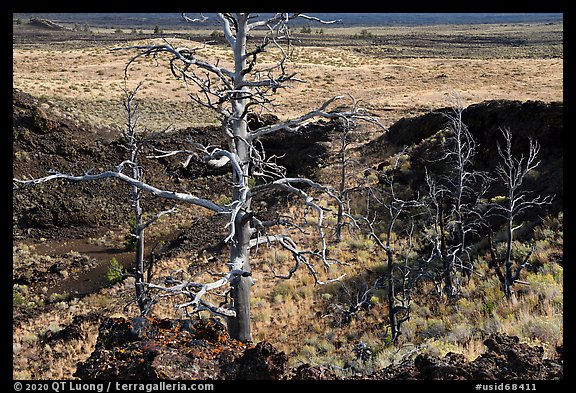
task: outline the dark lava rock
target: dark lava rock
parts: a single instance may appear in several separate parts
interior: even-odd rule
[[[541,346],[532,346],[519,342],[519,337],[496,334],[483,341],[489,350],[473,361],[472,364],[475,371],[472,376],[476,379],[498,379],[507,380],[512,379],[516,380],[520,379],[535,380],[553,380],[562,379],[563,375],[563,362],[543,358],[544,350]]]
[[[328,367],[321,365],[311,365],[307,363],[303,364],[296,368],[291,379],[300,380],[330,380],[339,379],[339,377],[333,370]]]
[[[129,321],[123,318],[108,318],[101,324],[95,350],[86,361],[79,363],[74,376],[85,380],[100,379],[138,379],[142,380],[157,379],[187,380],[194,379],[214,380],[219,379],[233,380],[240,379],[252,379],[269,380],[282,378],[288,358],[283,352],[279,352],[268,343],[262,342],[253,346],[231,339],[226,332],[225,326],[215,319],[197,320],[178,320],[137,317]]]
[[[114,169],[129,156],[117,130],[80,122],[52,107],[49,102],[13,88],[13,176],[20,179],[45,177],[52,170],[64,173],[80,175],[90,170],[95,173]],[[25,237],[56,239],[89,237],[97,234],[99,228],[115,227],[119,222],[128,222],[131,212],[129,200],[130,186],[116,179],[105,179],[100,181],[73,182],[62,180],[54,180],[13,192],[13,234],[17,237]],[[177,155],[157,159],[147,157],[155,152],[152,148],[170,151],[189,147],[190,141],[206,145],[228,147],[219,127],[208,126],[201,128],[186,128],[159,135],[143,147],[138,161],[145,170],[146,182],[164,190],[185,190],[199,197],[216,200],[230,193],[229,167],[212,168],[199,159],[190,159],[184,167],[185,157]],[[257,149],[264,148],[268,159],[276,156],[278,164],[286,167],[289,176],[297,174],[313,177],[323,156],[328,152],[326,145],[334,128],[334,123],[321,121],[316,124],[307,124],[294,132],[282,131],[261,137]],[[173,207],[171,202],[144,193],[141,202],[145,211],[155,212]],[[253,116],[248,120],[253,129],[275,123],[279,120],[271,114],[258,117]],[[267,207],[279,199],[278,194],[262,197]]]
[[[465,107],[462,113],[462,121],[469,129],[472,134],[482,142],[487,142],[491,140],[501,127],[510,128],[513,134],[522,137],[530,137],[541,140],[543,144],[552,140],[560,142],[563,130],[563,103],[559,102],[546,103],[541,101],[490,100]],[[391,126],[385,137],[387,141],[399,146],[414,145],[431,136],[448,125],[448,118],[444,115],[452,113],[452,108],[441,108],[423,115],[410,118],[402,118]],[[371,143],[378,143],[381,138]]]
[[[43,29],[56,30],[64,30],[64,27],[55,23],[50,20],[37,17],[32,17],[29,22],[29,25],[32,26]]]
[[[238,379],[251,380],[274,380],[281,379],[284,374],[288,358],[284,352],[278,352],[269,342],[258,342],[255,347],[247,349],[242,357],[238,362]]]
[[[286,168],[286,173],[288,177],[297,176],[302,176],[314,179],[317,177],[317,169],[328,156],[329,152],[327,145],[331,140],[331,136],[337,126],[336,122],[327,122],[321,120],[315,123],[307,124],[299,128],[295,131],[282,130],[271,134],[266,135],[260,138],[261,143],[267,157],[275,156],[280,157],[276,162]]]
[[[53,110],[43,101],[18,90],[13,90],[13,176],[18,178],[45,177],[51,169],[66,173],[81,174],[93,167],[97,171],[121,162],[124,152],[113,143],[116,132],[106,128],[81,124]],[[103,181],[75,183],[57,180],[49,182],[27,189],[13,191],[13,228],[15,236],[40,230],[38,237],[49,237],[60,238],[65,234],[78,234],[72,237],[84,237],[91,229],[114,222],[120,217],[127,217],[130,209],[126,202],[129,194],[125,186],[114,181]]]
[[[79,363],[74,376],[84,380],[103,379],[163,379],[186,380],[194,379],[215,380],[337,380],[345,378],[328,366],[304,364],[294,369],[287,370],[288,356],[283,352],[278,352],[269,342],[260,342],[255,345],[244,343],[231,339],[226,332],[226,328],[217,319],[189,320],[157,319],[145,317],[137,317],[129,321],[123,318],[109,318],[102,321],[95,350],[87,360]],[[441,358],[424,353],[403,362],[377,371],[370,375],[354,375],[351,379],[402,380],[563,380],[563,360],[543,359],[543,347],[520,343],[518,338],[496,333],[485,340],[487,351],[473,361],[467,361],[462,354],[450,353]]]
[[[287,177],[300,176],[314,178],[318,167],[329,153],[326,143],[331,141],[331,135],[337,127],[336,121],[320,121],[313,123],[307,124],[293,131],[285,129],[260,137],[259,140],[265,153],[265,157],[277,156],[279,165],[285,166]],[[279,118],[272,114],[258,115],[251,112],[248,116],[248,126],[252,130],[280,123]]]
[[[563,102],[546,103],[539,101],[491,100],[468,106],[462,110],[462,121],[467,127],[477,143],[477,152],[473,164],[476,170],[494,173],[500,159],[498,152],[498,144],[503,145],[504,141],[500,130],[505,128],[510,130],[512,137],[512,154],[516,157],[527,156],[530,138],[539,143],[540,147],[537,159],[541,163],[531,175],[526,177],[522,186],[524,190],[531,190],[534,195],[554,195],[553,203],[546,209],[553,214],[563,209]],[[442,132],[449,126],[449,119],[444,115],[453,113],[452,108],[441,108],[426,114],[410,118],[403,118],[392,125],[386,133],[361,148],[361,153],[366,156],[372,156],[378,163],[374,168],[381,170],[392,162],[390,157],[381,156],[381,150],[388,151],[392,148],[399,149],[407,147],[406,153],[410,158],[410,168],[399,172],[395,179],[396,183],[409,186],[415,191],[426,194],[428,189],[425,180],[425,166],[432,175],[444,172],[450,164],[440,158],[444,155],[443,144],[447,134]],[[503,189],[499,181],[494,181],[491,186],[488,196],[503,195]]]
[[[417,380],[556,380],[563,379],[563,362],[559,360],[543,359],[544,351],[542,347],[520,343],[518,337],[499,334],[494,334],[484,341],[487,351],[471,362],[467,361],[463,355],[454,353],[447,353],[443,358],[422,354],[417,355],[413,361],[406,361],[399,365],[393,365],[377,372],[373,377],[380,379]]]
[[[60,330],[56,331],[48,330],[42,335],[40,335],[41,341],[44,343],[49,343],[57,341],[64,341],[86,339],[86,333],[82,326],[82,323],[87,322],[95,322],[100,320],[101,316],[96,312],[91,312],[86,314],[75,315],[70,323],[66,325]]]

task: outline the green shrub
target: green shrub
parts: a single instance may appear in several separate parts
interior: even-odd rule
[[[492,316],[494,311],[495,305],[495,303],[491,300],[487,300],[484,304],[483,308],[483,312],[488,316]]]
[[[461,297],[463,298],[458,299],[456,303],[456,307],[457,315],[461,316],[464,319],[471,319],[476,318],[480,313],[482,307],[483,309],[482,303],[475,300],[471,300],[465,297]]]
[[[118,262],[115,258],[112,258],[109,263],[108,269],[105,276],[108,284],[112,286],[124,280],[125,276],[125,269],[122,264]]]
[[[354,34],[354,39],[371,39],[375,37],[375,35],[368,30],[367,29],[363,29],[359,34]]]
[[[349,240],[349,245],[350,249],[354,251],[363,250],[372,250],[374,246],[374,242],[373,241],[370,237],[359,236]]]
[[[13,305],[23,305],[27,303],[27,301],[23,294],[18,291],[15,288],[13,291]]]
[[[137,239],[135,235],[134,235],[136,223],[135,215],[130,218],[130,233],[129,233],[124,236],[124,240],[123,244],[126,250],[129,251],[135,251],[136,249]]]
[[[280,281],[279,283],[274,286],[271,292],[271,297],[273,298],[277,296],[277,295],[281,295],[283,297],[289,296],[294,294],[295,290],[294,286],[293,286],[292,282],[288,281]]]
[[[521,330],[524,336],[532,339],[536,339],[542,342],[553,344],[561,341],[563,332],[562,321],[560,317],[556,320],[545,316],[538,316],[522,321]]]
[[[473,326],[468,324],[460,324],[452,327],[448,334],[447,341],[452,343],[463,344],[469,341],[473,338]]]
[[[123,244],[126,250],[129,251],[135,251],[136,249],[137,240],[135,236],[131,233],[125,235]]]
[[[226,205],[230,205],[232,202],[232,197],[228,195],[222,194],[221,194],[216,198],[215,202],[220,205],[224,206]]]
[[[535,273],[526,274],[526,281],[531,284],[526,288],[526,292],[530,293],[538,297],[541,302],[549,302],[563,304],[563,291],[562,282],[557,282],[555,277],[549,273],[543,274]]]
[[[462,349],[457,344],[443,340],[430,339],[427,340],[422,349],[422,352],[432,356],[440,357],[444,357],[447,353],[451,352],[456,353],[462,353]]]

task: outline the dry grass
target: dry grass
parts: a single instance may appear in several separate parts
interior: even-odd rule
[[[290,356],[290,367],[303,363],[322,364],[341,370],[354,363],[357,370],[366,372],[400,362],[421,352],[442,356],[449,352],[461,353],[471,361],[486,350],[482,342],[490,333],[499,332],[517,336],[523,341],[544,346],[545,356],[554,357],[556,346],[563,344],[563,268],[550,260],[523,277],[530,285],[518,292],[518,302],[509,302],[504,298],[494,273],[489,270],[482,256],[477,257],[477,270],[484,277],[474,276],[462,290],[462,295],[456,302],[448,302],[435,296],[434,289],[428,282],[422,286],[413,300],[411,319],[402,325],[402,334],[397,346],[388,344],[387,317],[388,313],[384,292],[373,292],[370,310],[361,312],[349,324],[335,325],[329,305],[335,302],[346,303],[354,300],[357,293],[365,289],[378,272],[383,272],[383,253],[364,237],[344,233],[343,242],[330,245],[331,255],[344,264],[334,264],[326,271],[316,262],[316,269],[323,280],[346,274],[345,278],[334,284],[314,285],[314,280],[306,269],[300,268],[290,280],[276,279],[272,270],[283,274],[294,262],[284,250],[263,246],[252,257],[253,276],[256,281],[251,298],[253,333],[255,342],[267,340]],[[134,306],[124,307],[133,294],[133,283],[131,279],[81,299],[57,303],[38,318],[13,327],[14,378],[47,379],[66,379],[71,377],[77,362],[85,359],[93,350],[97,334],[97,323],[83,322],[84,339],[44,344],[40,339],[48,329],[56,331],[67,325],[75,315],[97,311],[103,315],[135,316],[138,312]],[[179,270],[182,278],[209,281],[217,279],[211,274],[225,271],[225,252],[219,263],[207,263],[208,256],[186,253],[158,262],[156,281]],[[173,306],[183,298],[167,298],[155,307],[154,315],[177,318],[185,315]],[[353,349],[361,340],[372,349],[373,356],[364,363],[355,362]],[[539,234],[551,229],[554,239],[562,239],[562,231],[548,222],[536,229]],[[314,238],[296,236],[301,248],[314,247]],[[22,256],[31,250],[17,250]],[[295,214],[296,205],[287,210]],[[400,243],[405,240],[399,237],[395,240]]]
[[[355,359],[351,349],[361,340],[373,349],[373,357],[362,367],[377,368],[399,362],[419,350],[441,355],[448,351],[459,352],[472,360],[485,350],[481,340],[488,334],[497,331],[517,335],[523,340],[546,345],[546,355],[552,356],[555,346],[562,344],[563,271],[561,265],[550,261],[551,255],[562,251],[562,227],[550,222],[536,231],[537,248],[533,257],[540,267],[524,278],[531,283],[513,305],[504,300],[497,281],[480,259],[477,264],[486,278],[474,277],[464,289],[464,296],[452,305],[425,295],[414,299],[412,318],[405,323],[398,348],[388,345],[386,328],[387,308],[383,297],[376,293],[372,308],[347,325],[335,327],[328,315],[330,302],[346,301],[365,286],[366,271],[382,271],[383,256],[367,238],[346,235],[343,242],[331,246],[332,255],[348,264],[332,266],[327,272],[318,264],[317,269],[322,280],[347,274],[342,284],[314,285],[311,275],[301,268],[290,281],[274,279],[270,264],[281,273],[293,262],[285,252],[261,247],[251,262],[257,284],[252,288],[253,332],[255,341],[266,340],[291,355],[292,366],[305,362],[332,365],[340,369]],[[360,99],[387,125],[408,114],[444,106],[446,92],[457,91],[466,105],[490,99],[559,101],[563,99],[563,62],[561,58],[520,57],[516,58],[436,58],[371,56],[349,47],[305,47],[297,47],[288,67],[309,83],[297,84],[274,95],[276,114],[282,119],[293,117],[318,106],[330,95],[349,93]],[[125,64],[135,52],[113,51],[95,44],[84,48],[60,46],[56,47],[31,45],[13,48],[13,86],[35,95],[45,97],[49,103],[73,118],[114,127],[125,123],[120,103]],[[57,330],[69,323],[74,315],[97,311],[104,315],[136,315],[135,307],[123,308],[133,294],[133,282],[127,281],[82,299],[56,303],[37,318],[13,325],[13,378],[18,379],[71,379],[77,362],[87,358],[95,345],[98,324],[83,323],[84,339],[45,345],[40,339],[48,329]],[[171,78],[164,60],[140,59],[130,69],[130,83],[145,82],[141,90],[143,125],[155,130],[172,124],[177,128],[216,122],[211,114],[190,104],[185,86]],[[187,270],[191,263],[204,267],[193,273],[197,279],[212,279],[201,258],[194,255],[184,255],[160,262],[158,271],[165,275],[179,269]],[[188,221],[194,212],[184,211],[178,220],[167,220],[157,226],[158,233],[169,233],[180,222]],[[181,313],[168,301],[156,307],[155,313],[167,317],[181,317]],[[221,58],[226,52],[222,47],[208,47],[198,52],[212,59]],[[15,250],[19,263],[29,262],[31,250]],[[275,58],[273,50],[259,64],[262,68]],[[225,268],[224,263],[209,267],[213,273]],[[432,294],[433,288],[424,286],[421,293]],[[409,34],[408,30],[397,29],[395,35]],[[304,246],[314,247],[309,240],[301,239]],[[370,30],[375,34],[386,34],[384,30]],[[202,44],[185,42],[193,47]],[[354,35],[352,30],[340,34]]]
[[[288,67],[307,83],[296,83],[272,96],[276,105],[275,112],[282,119],[291,118],[318,106],[329,96],[349,93],[364,101],[372,111],[389,124],[397,119],[398,114],[415,109],[426,110],[445,105],[444,94],[457,90],[466,105],[489,99],[508,99],[553,101],[562,100],[563,82],[563,62],[561,58],[516,58],[512,59],[474,58],[400,58],[374,57],[355,51],[353,47],[305,47],[297,46]],[[136,51],[114,51],[95,45],[91,47],[54,50],[47,46],[13,49],[13,86],[35,95],[49,99],[59,108],[77,117],[85,117],[93,121],[108,125],[123,125],[122,112],[118,104],[121,94],[125,66]],[[214,123],[215,119],[203,109],[190,104],[186,88],[172,77],[167,67],[166,56],[158,60],[141,58],[130,67],[129,77],[132,84],[145,80],[140,96],[150,110],[149,119],[143,119],[144,125],[158,128],[171,123],[178,127]],[[230,55],[224,47],[209,46],[197,52],[209,60],[220,59],[220,64],[225,65]],[[279,57],[273,50],[262,58],[259,67],[265,67]],[[182,44],[192,47],[202,47],[202,43],[179,40],[175,40],[174,45]],[[129,44],[154,44],[153,39]],[[43,67],[38,66],[38,58],[43,59]]]
[[[77,362],[85,360],[94,349],[98,334],[98,323],[85,321],[79,325],[84,335],[79,339],[74,338],[67,340],[43,341],[48,330],[58,332],[71,323],[73,317],[77,315],[85,315],[95,311],[104,314],[120,310],[126,300],[122,293],[128,293],[125,288],[119,286],[115,288],[103,290],[99,293],[80,300],[76,299],[69,302],[61,301],[50,307],[48,311],[42,313],[42,317],[29,320],[25,323],[21,323],[13,325],[13,379],[38,379],[42,380],[59,379],[73,379],[72,375],[76,369]]]

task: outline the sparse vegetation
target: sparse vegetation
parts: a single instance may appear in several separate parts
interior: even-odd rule
[[[374,38],[375,36],[373,33],[366,29],[363,29],[359,32],[361,33],[357,33],[354,35],[354,39],[364,39],[368,40]]]
[[[262,245],[253,261],[253,276],[256,281],[250,301],[255,342],[266,340],[289,355],[292,368],[307,363],[326,366],[340,375],[368,374],[391,365],[398,365],[420,353],[442,356],[453,351],[472,361],[487,350],[482,341],[491,333],[498,332],[519,337],[524,342],[544,345],[546,358],[558,358],[556,347],[563,345],[563,213],[549,214],[543,210],[541,222],[522,222],[526,232],[514,237],[510,251],[511,259],[521,261],[531,252],[516,291],[516,302],[507,302],[494,269],[488,266],[491,258],[487,240],[473,244],[472,261],[475,271],[462,285],[458,295],[449,300],[437,296],[437,289],[431,281],[420,280],[410,302],[410,318],[403,322],[395,346],[388,328],[389,307],[384,286],[369,291],[365,303],[347,323],[335,323],[330,305],[360,303],[362,295],[384,271],[384,257],[373,238],[343,229],[341,242],[330,245],[330,256],[343,262],[328,273],[319,270],[319,278],[325,279],[345,274],[343,281],[316,287],[312,278],[300,270],[289,280],[272,279],[292,257],[289,252]],[[562,99],[562,52],[561,45],[512,47],[506,54],[488,44],[466,52],[459,46],[409,46],[424,29],[416,28],[412,37],[401,29],[370,28],[344,32],[329,28],[301,31],[307,40],[319,35],[329,43],[341,40],[341,47],[295,46],[291,65],[302,79],[313,82],[305,86],[297,83],[276,99],[280,116],[288,118],[321,99],[330,91],[347,91],[371,103],[369,109],[381,116],[387,124],[442,106],[443,98],[436,93],[450,87],[460,91],[468,104],[492,97],[552,101]],[[77,271],[93,268],[78,255],[43,257],[27,244],[31,239],[14,238],[14,266],[13,307],[16,321],[13,327],[13,376],[17,379],[70,379],[78,361],[85,360],[94,347],[99,323],[104,316],[137,315],[136,306],[126,307],[133,296],[135,281],[115,258],[105,262],[105,280],[109,286],[81,299],[63,291],[52,292],[52,281],[74,276]],[[113,55],[83,41],[51,46],[24,46],[14,40],[14,86],[45,97],[46,112],[55,110],[77,121],[123,129],[125,120],[117,93],[127,55],[116,51]],[[187,101],[188,90],[162,80],[147,84],[141,98],[142,125],[150,129],[179,128],[217,123],[213,115]],[[186,250],[157,262],[158,279],[168,279],[173,272],[211,280],[216,256]],[[522,37],[554,36],[554,26],[508,26],[486,26],[485,31],[465,30],[483,37],[499,31],[521,30]],[[44,343],[43,338],[48,330],[56,333],[71,324],[74,315],[98,315],[79,324],[84,338]],[[355,150],[379,134],[369,127],[353,131],[350,154],[362,167],[379,164]],[[135,237],[116,230],[115,237],[101,244],[101,250],[125,246],[128,250],[135,246]],[[359,185],[362,175],[370,185],[380,181],[377,173],[355,170],[349,177],[350,186]],[[416,169],[410,153],[400,159],[397,174],[410,178]],[[319,168],[318,177],[329,183],[337,185],[336,167],[329,164]],[[411,264],[429,243],[420,234],[415,236]],[[134,80],[144,77],[151,69],[136,62],[131,69]],[[154,315],[182,317],[178,310],[161,304]],[[233,202],[231,196],[215,189],[214,201],[223,206]],[[36,160],[34,154],[16,149],[13,158],[19,162]],[[167,236],[176,232],[176,228],[165,223],[150,234]],[[408,245],[407,233],[399,230],[392,239],[400,248]],[[29,129],[14,129],[14,135],[26,141],[37,137]],[[222,51],[218,43],[200,49],[216,59]],[[393,157],[395,146],[378,146],[379,158]],[[193,228],[199,215],[191,209],[181,221]],[[277,208],[280,213],[294,216],[297,207],[290,205]],[[438,36],[453,43],[459,33],[444,31]],[[271,50],[256,66],[266,66],[277,53]],[[33,60],[40,55],[47,60],[45,69],[36,68]],[[303,247],[314,248],[295,228],[295,236]],[[361,46],[358,41],[380,38],[380,45]],[[205,31],[205,38],[223,38],[222,32]],[[540,172],[532,171],[527,176],[534,181],[544,178]],[[491,203],[505,203],[505,195],[486,200]],[[505,243],[498,241],[495,250],[503,256]],[[40,117],[32,120],[49,131]],[[258,185],[252,177],[247,181],[250,188]],[[75,266],[75,270],[60,266],[62,262]],[[199,266],[189,271],[191,259]],[[153,34],[162,33],[157,24]],[[33,361],[41,355],[45,362]],[[351,36],[357,42],[349,46]],[[400,227],[407,228],[408,219]]]

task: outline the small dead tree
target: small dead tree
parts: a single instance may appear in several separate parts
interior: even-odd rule
[[[501,183],[505,188],[504,200],[500,203],[492,202],[491,207],[494,212],[505,220],[506,242],[506,249],[502,261],[504,268],[503,274],[498,266],[497,257],[493,244],[491,244],[492,262],[499,276],[503,291],[507,299],[513,299],[513,285],[520,280],[521,271],[527,266],[531,251],[525,257],[522,262],[518,262],[515,269],[512,256],[514,236],[514,232],[523,225],[517,225],[518,218],[529,209],[534,209],[552,202],[553,196],[542,196],[530,197],[530,191],[521,189],[523,183],[529,172],[537,168],[541,162],[536,160],[540,147],[538,142],[530,138],[529,143],[528,156],[521,155],[517,158],[512,153],[512,134],[509,128],[500,128],[501,134],[504,140],[504,146],[498,140],[497,144],[500,161],[496,168],[496,174]]]
[[[343,283],[341,288],[346,297],[344,302],[340,301],[332,301],[328,306],[329,313],[322,315],[322,318],[330,318],[334,326],[341,327],[350,323],[353,319],[358,317],[362,311],[369,311],[372,305],[372,297],[375,292],[383,288],[383,277],[378,277],[372,285],[370,286],[366,283],[362,289],[358,291],[351,290],[348,286]]]
[[[447,250],[445,209],[444,208],[444,191],[429,174],[427,170],[425,177],[428,188],[428,205],[431,210],[430,216],[432,219],[430,224],[428,225],[431,232],[429,238],[431,249],[429,256],[425,261],[425,265],[430,268],[434,261],[441,261],[442,267],[442,271],[440,275],[442,278],[440,285],[440,280],[435,280],[439,295],[445,294],[451,297],[457,293],[454,275],[454,266],[452,258],[449,255]]]
[[[412,271],[409,261],[409,256],[413,249],[412,237],[414,226],[413,220],[409,216],[410,228],[407,232],[408,246],[401,249],[393,244],[398,234],[396,225],[400,217],[415,209],[424,206],[418,198],[412,199],[405,199],[401,198],[395,184],[395,175],[400,169],[400,159],[405,156],[405,149],[397,154],[391,167],[380,174],[381,188],[372,187],[368,188],[366,216],[360,217],[347,216],[353,219],[358,228],[364,227],[364,230],[386,254],[385,274],[380,282],[387,290],[387,298],[389,313],[389,326],[391,330],[391,342],[396,342],[401,332],[401,324],[409,319],[412,288]],[[379,234],[377,215],[378,210],[385,211],[384,219],[379,218],[385,225],[384,232]],[[372,211],[374,216],[369,217]]]
[[[227,149],[191,143],[193,148],[159,153],[158,157],[182,153],[197,158],[212,166],[229,168],[231,173],[232,202],[225,205],[185,192],[160,189],[124,172],[125,165],[121,164],[115,169],[96,174],[71,175],[53,171],[46,177],[30,180],[13,179],[16,188],[61,178],[76,181],[83,181],[115,178],[152,195],[198,206],[226,217],[228,234],[224,240],[229,246],[228,271],[219,274],[219,279],[207,284],[188,280],[169,279],[163,284],[146,283],[147,288],[162,292],[166,296],[183,296],[188,300],[176,306],[194,312],[207,310],[226,319],[230,336],[241,341],[251,340],[250,317],[250,294],[253,283],[250,262],[250,251],[263,244],[279,244],[291,253],[295,262],[289,273],[277,277],[288,278],[301,266],[305,266],[318,284],[322,284],[310,258],[319,259],[326,268],[331,262],[326,253],[324,214],[325,210],[314,196],[314,192],[323,192],[339,204],[339,198],[331,189],[309,179],[285,177],[285,169],[276,163],[276,157],[266,157],[260,142],[262,137],[284,130],[293,132],[317,118],[378,122],[374,117],[355,105],[348,111],[329,110],[346,96],[336,96],[328,99],[316,109],[298,117],[270,125],[250,127],[247,116],[274,109],[273,95],[277,90],[285,88],[289,82],[303,82],[293,73],[287,73],[287,61],[291,47],[289,22],[299,17],[322,23],[334,23],[302,14],[279,13],[265,19],[248,13],[219,13],[217,16],[231,54],[229,65],[208,61],[202,55],[203,46],[192,48],[174,45],[166,40],[156,45],[123,47],[115,50],[137,50],[138,54],[129,61],[124,70],[127,74],[132,63],[142,57],[153,57],[159,60],[166,59],[173,75],[185,83],[193,102],[214,111],[221,122],[221,130],[227,142]],[[272,229],[294,224],[285,219],[261,220],[252,206],[252,198],[271,189],[281,190],[299,197],[304,201],[305,209],[316,213],[315,225],[320,241],[319,247],[313,251],[300,250],[287,233],[271,233]],[[229,286],[229,295],[222,304],[212,304],[204,295]],[[258,65],[259,55],[271,49],[278,57],[275,63]],[[249,43],[250,32],[261,28],[264,32],[261,41]],[[256,186],[248,180],[257,179]]]
[[[479,234],[479,230],[484,224],[483,212],[480,202],[488,190],[489,185],[492,179],[484,172],[474,169],[474,158],[477,153],[477,144],[469,130],[462,120],[462,114],[464,109],[458,96],[453,96],[452,113],[441,113],[448,119],[448,127],[443,131],[448,133],[444,143],[442,156],[434,161],[442,163],[446,169],[434,176],[430,174],[427,167],[425,177],[428,188],[428,195],[429,203],[432,208],[432,234],[431,238],[432,250],[427,262],[436,259],[442,260],[443,272],[443,292],[449,297],[453,297],[459,292],[460,282],[457,272],[467,277],[475,273],[473,263],[469,253],[472,237]]]
[[[145,230],[163,215],[176,212],[176,208],[160,212],[152,219],[145,221],[141,201],[142,197],[141,190],[133,184],[130,188],[130,204],[134,214],[134,226],[130,235],[135,239],[135,260],[133,273],[135,280],[135,287],[136,301],[142,316],[149,313],[153,302],[145,284],[150,281],[153,269],[151,260],[146,268],[144,255],[145,247]],[[126,127],[121,137],[130,156],[128,160],[121,162],[119,171],[122,171],[124,166],[132,169],[132,178],[138,181],[142,181],[143,169],[139,162],[139,156],[144,146],[158,135],[155,133],[138,132],[139,117],[139,106],[135,96],[142,85],[142,81],[132,90],[128,89],[126,80],[122,90],[124,95],[123,104],[126,115]]]
[[[349,186],[351,176],[350,167],[358,163],[349,155],[349,149],[351,142],[351,132],[357,128],[358,124],[351,119],[342,119],[337,126],[340,132],[340,145],[337,154],[337,158],[340,169],[339,174],[338,196],[341,202],[338,206],[337,216],[337,220],[334,234],[336,242],[340,242],[342,238],[342,229],[347,225],[346,218],[350,211],[350,195],[358,191],[363,186]],[[355,109],[359,103],[351,97]],[[381,124],[377,124],[380,128],[384,128]]]

